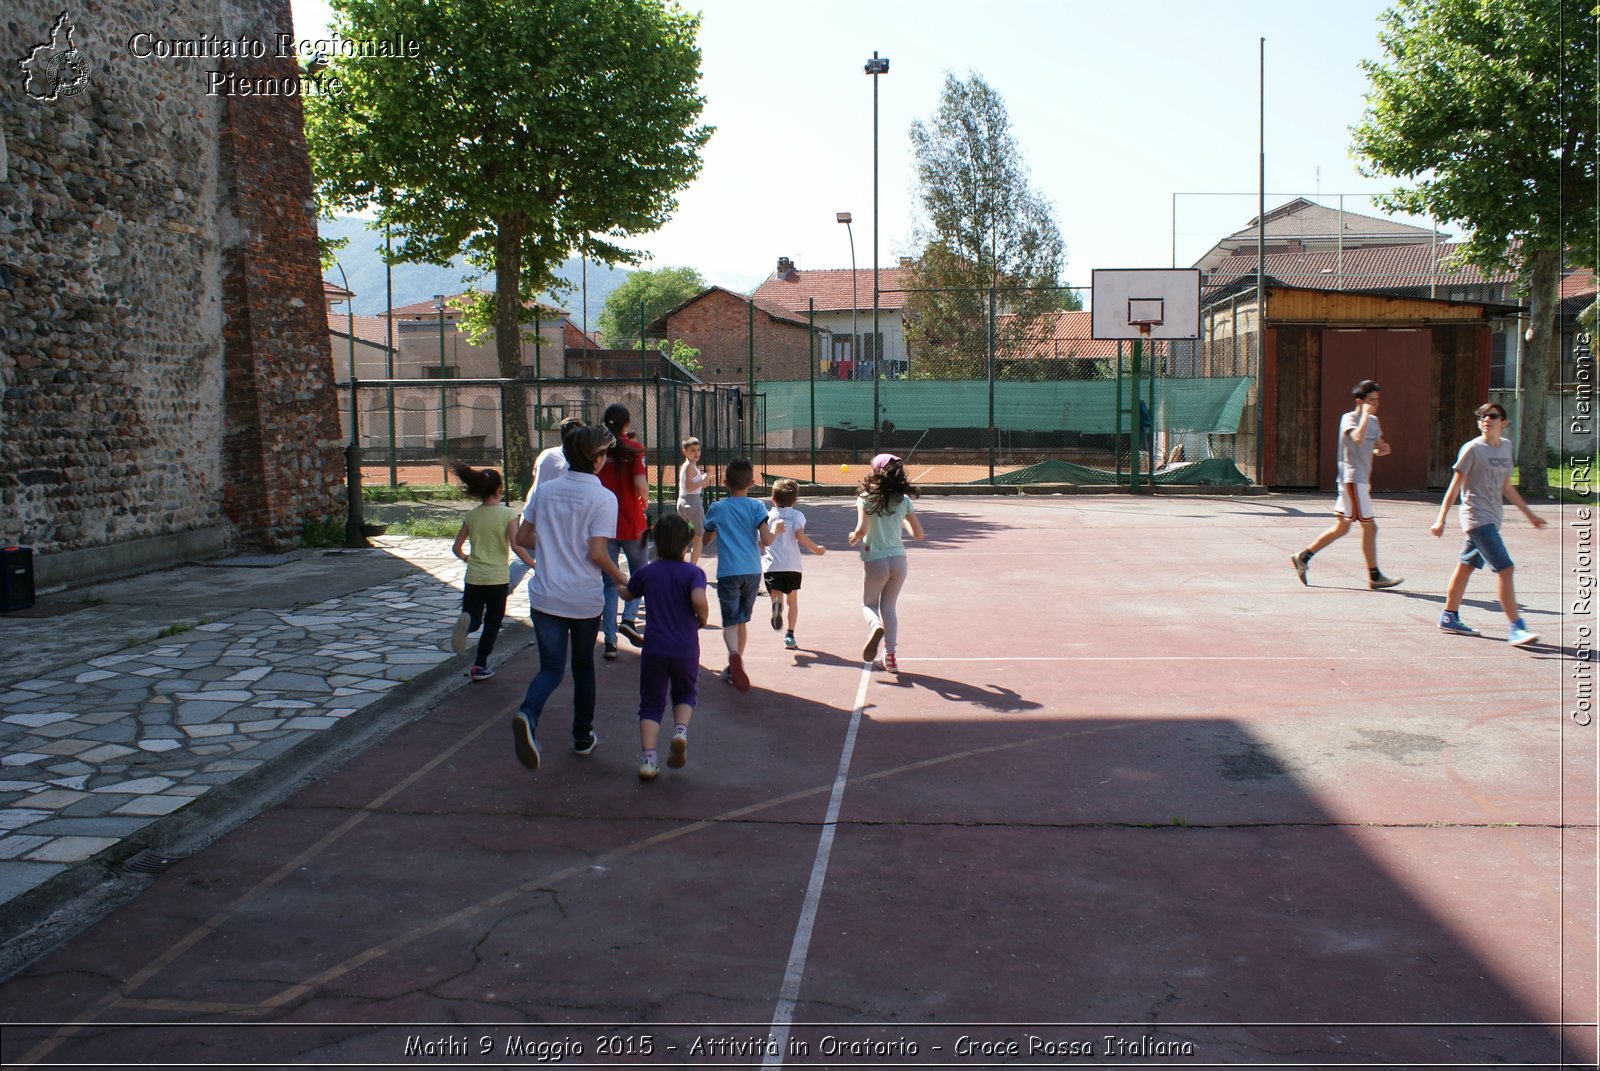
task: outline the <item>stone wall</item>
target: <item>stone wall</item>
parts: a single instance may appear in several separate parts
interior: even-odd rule
[[[0,541],[30,544],[43,559],[131,542],[169,537],[222,526],[238,546],[281,547],[296,543],[304,520],[342,512],[342,471],[299,98],[210,95],[205,71],[223,66],[244,73],[293,74],[293,59],[140,58],[129,46],[134,36],[263,40],[290,26],[287,0],[137,0],[20,0],[0,20],[0,93],[8,172],[0,185],[0,263],[11,277],[10,294],[0,289]],[[52,86],[17,74],[17,63],[47,41],[63,8],[71,22],[70,59],[57,70],[80,75],[49,100],[37,97]]]

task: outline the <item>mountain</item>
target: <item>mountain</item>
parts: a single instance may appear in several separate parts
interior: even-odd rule
[[[336,254],[355,296],[352,310],[359,315],[383,315],[385,308],[385,268],[382,257],[383,233],[372,221],[354,217],[319,221],[319,234],[327,239],[348,238],[350,242]],[[473,271],[460,256],[448,267],[420,264],[396,264],[392,269],[394,307],[431,299],[436,294],[456,294],[468,289],[467,278]],[[595,331],[606,297],[626,280],[631,271],[590,261],[587,265],[587,324],[590,331]],[[579,258],[571,258],[555,271],[557,276],[571,282],[571,289],[563,294],[543,294],[540,299],[569,311],[580,329],[585,323],[582,290],[584,267]],[[330,283],[344,285],[338,268],[331,268],[322,276]],[[491,273],[472,284],[481,289],[493,289],[494,277]]]

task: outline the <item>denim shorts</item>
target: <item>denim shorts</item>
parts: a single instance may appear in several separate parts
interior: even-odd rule
[[[1487,564],[1495,574],[1512,568],[1513,564],[1496,525],[1486,525],[1466,532],[1459,560],[1475,569],[1481,569]]]
[[[717,582],[717,590],[723,628],[751,621],[753,607],[761,586],[762,574],[737,574],[724,577],[719,575]]]

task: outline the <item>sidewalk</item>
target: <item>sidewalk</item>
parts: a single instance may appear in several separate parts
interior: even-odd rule
[[[197,847],[256,812],[245,803],[267,786],[285,792],[308,774],[316,761],[422,687],[454,688],[471,659],[441,647],[458,608],[464,564],[451,555],[447,541],[381,536],[372,550],[300,550],[284,555],[238,555],[45,596],[30,610],[0,616],[0,852],[0,945],[6,945],[72,900],[120,876],[130,856],[198,839]],[[528,644],[526,589],[512,595],[496,661]]]

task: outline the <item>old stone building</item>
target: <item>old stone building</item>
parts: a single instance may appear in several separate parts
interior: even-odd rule
[[[32,545],[42,585],[235,547],[280,548],[297,544],[305,521],[343,513],[343,466],[319,272],[295,47],[281,48],[278,34],[291,32],[288,0],[19,0],[0,21],[0,225],[0,542]]]

